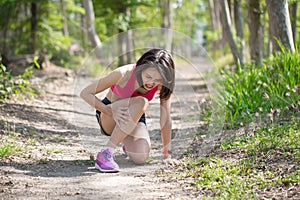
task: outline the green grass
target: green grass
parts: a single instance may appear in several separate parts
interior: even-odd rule
[[[6,157],[14,155],[18,155],[18,154],[22,149],[23,148],[14,141],[1,141],[0,146],[0,157]]]
[[[0,147],[0,156],[2,157],[6,157],[10,155],[12,155],[15,150],[15,144],[10,142],[5,142],[7,143],[2,143]]]
[[[221,148],[224,150],[235,148],[241,148],[245,149],[249,152],[257,153],[261,151],[271,153],[276,151],[287,152],[290,150],[298,150],[299,155],[300,143],[300,123],[296,121],[300,119],[299,117],[292,117],[291,120],[280,125],[272,125],[265,127],[258,128],[255,133],[249,134],[244,134],[243,136],[234,138],[233,140],[224,144],[221,144]]]
[[[222,98],[218,100],[220,104],[225,104],[226,108],[226,122],[229,127],[235,127],[255,121],[267,121],[274,122],[275,119],[284,117],[292,112],[299,112],[299,107],[300,69],[300,57],[297,52],[293,54],[288,52],[275,55],[274,57],[268,60],[265,60],[263,64],[258,66],[252,65],[238,66],[235,72],[222,70],[224,80],[222,84],[226,88]]]
[[[40,149],[43,151],[49,153],[61,153],[64,151],[62,149],[52,148],[49,147],[49,148],[44,147]]]
[[[184,118],[183,121],[186,122],[194,122],[200,119],[196,118],[197,117],[187,117],[189,118]]]
[[[185,182],[186,186],[191,186],[200,190],[208,190],[212,192],[211,196],[215,199],[259,199],[258,192],[270,187],[279,186],[283,187],[287,185],[291,188],[293,184],[300,184],[300,169],[299,165],[300,151],[300,127],[299,118],[294,118],[291,122],[266,128],[258,128],[255,133],[235,138],[233,141],[229,140],[222,143],[220,150],[223,156],[216,153],[207,158],[202,158],[186,157],[182,165],[177,169],[169,173],[160,175],[167,176],[169,180],[190,180]],[[231,158],[232,152],[239,158]],[[287,172],[288,167],[292,168]]]
[[[60,143],[68,142],[68,139],[64,137],[56,136],[57,137],[53,137],[51,140],[55,142]]]

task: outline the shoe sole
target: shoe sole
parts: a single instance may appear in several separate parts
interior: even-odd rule
[[[119,169],[115,169],[111,170],[103,169],[96,163],[95,164],[95,168],[102,172],[109,173],[114,173],[119,172]]]

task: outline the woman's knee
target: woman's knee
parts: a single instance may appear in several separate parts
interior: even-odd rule
[[[137,139],[136,141],[135,137],[133,137],[129,136],[124,142],[125,142],[126,151],[129,157],[134,163],[139,164],[144,164],[146,161],[148,159],[151,147],[150,141],[149,141],[146,139]]]
[[[136,97],[131,98],[132,103],[138,106],[138,107],[144,109],[141,111],[145,112],[149,104],[148,98],[147,100],[146,98],[141,96],[138,96]]]
[[[146,163],[147,160],[149,156],[149,152],[145,152],[143,153],[129,153],[129,158],[136,164],[142,164]]]

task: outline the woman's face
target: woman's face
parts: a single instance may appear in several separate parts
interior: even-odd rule
[[[150,90],[157,86],[162,84],[162,77],[156,68],[153,67],[149,67],[142,72],[142,76],[143,86],[146,90]]]

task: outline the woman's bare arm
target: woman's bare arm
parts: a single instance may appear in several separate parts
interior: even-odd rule
[[[171,98],[167,99],[169,100],[161,100],[160,107],[160,121],[161,133],[162,143],[164,150],[168,150],[170,147],[171,143],[172,125],[171,117],[170,113],[171,103]]]
[[[167,165],[173,166],[177,166],[181,163],[178,160],[174,159],[173,160],[171,155],[170,155],[168,150],[171,148],[171,142],[172,128],[172,124],[170,112],[171,104],[171,98],[169,98],[169,99],[165,101],[161,101],[161,111],[160,109],[161,115],[160,120],[161,130],[161,134],[163,149],[163,163],[165,163]]]
[[[117,84],[123,75],[123,74],[122,70],[118,69],[117,69],[112,72],[106,76],[94,82],[83,89],[80,94],[80,97],[84,100],[90,105],[101,112],[111,116],[112,114],[110,107],[102,103],[100,99],[98,99],[95,95],[105,90],[115,84]]]

